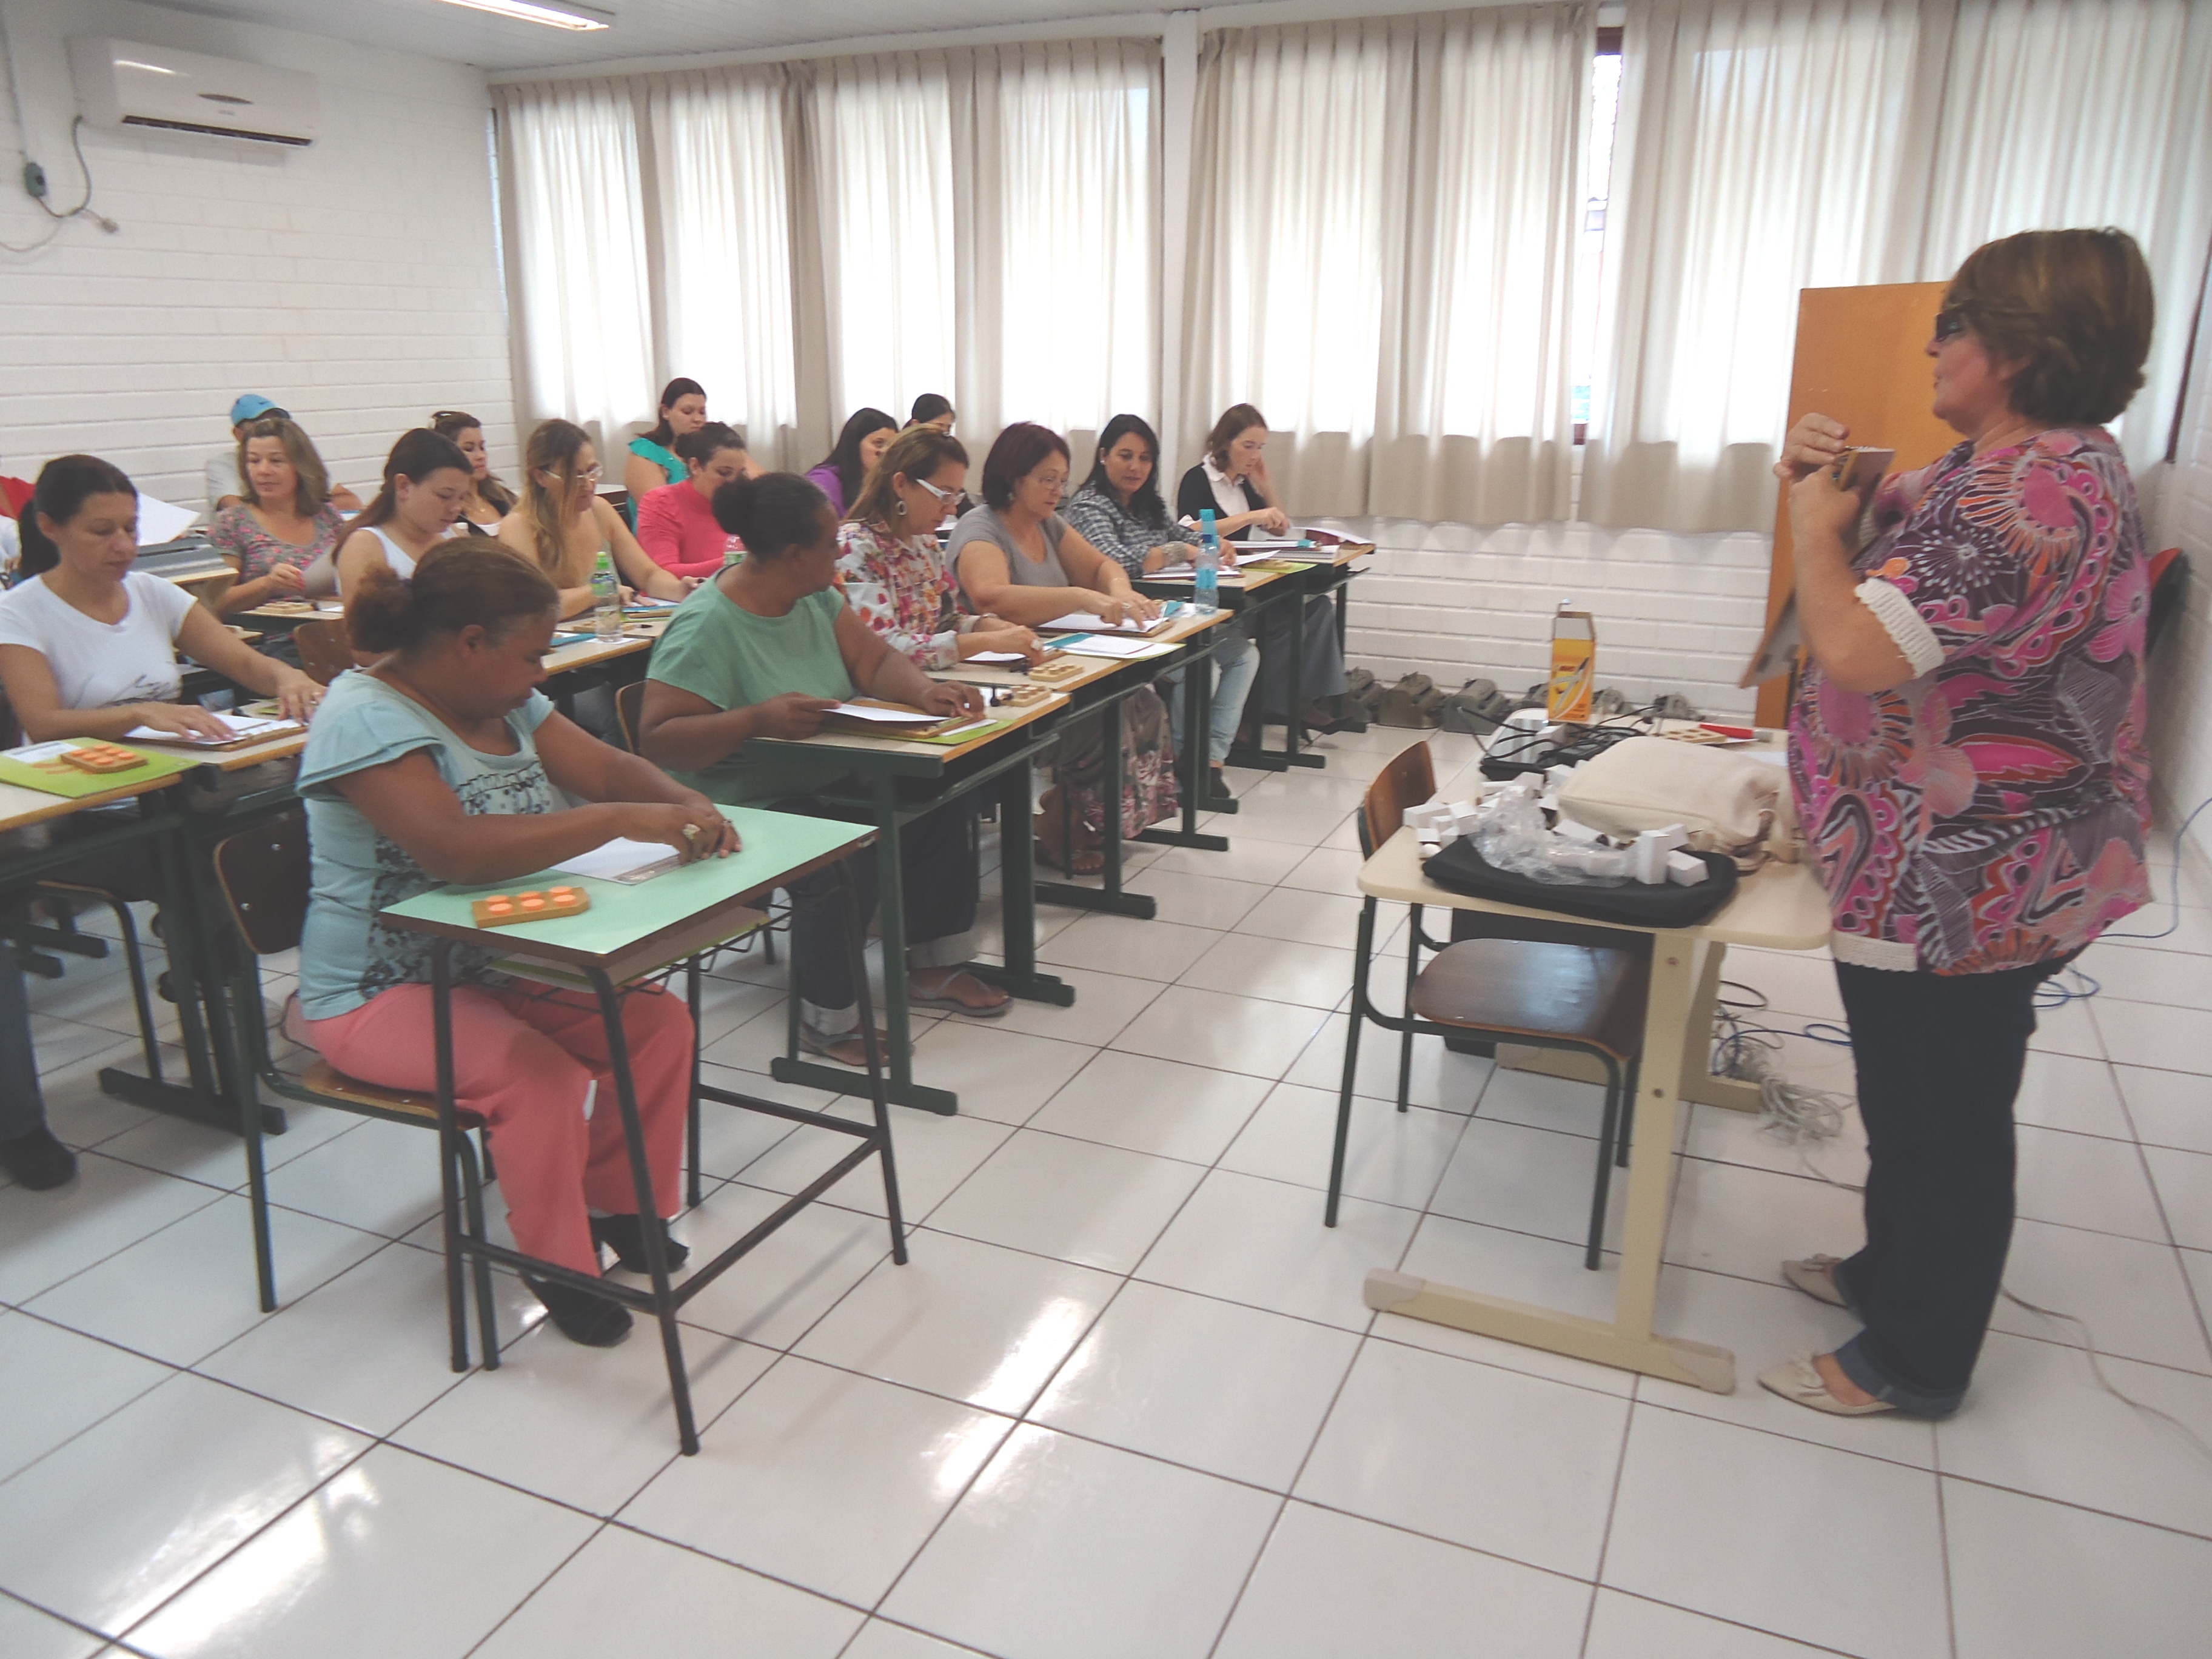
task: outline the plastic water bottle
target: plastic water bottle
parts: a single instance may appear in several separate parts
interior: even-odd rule
[[[1218,594],[1221,552],[1214,512],[1205,508],[1200,514],[1199,544],[1194,561],[1194,609],[1202,613],[1212,613],[1219,608]]]
[[[599,636],[620,635],[624,623],[619,589],[608,551],[603,550],[598,554],[590,580],[592,600],[592,631]]]

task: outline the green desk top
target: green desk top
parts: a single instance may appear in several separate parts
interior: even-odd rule
[[[538,944],[562,960],[610,957],[678,927],[732,898],[777,883],[777,878],[872,836],[869,826],[729,805],[722,809],[738,828],[742,849],[726,859],[712,859],[665,872],[634,885],[547,871],[491,885],[442,887],[380,912],[391,925],[431,924],[420,931],[469,934],[474,941],[522,954]],[[591,908],[578,915],[489,929],[477,928],[471,908],[473,901],[494,891],[513,892],[560,884],[577,887],[590,895]]]

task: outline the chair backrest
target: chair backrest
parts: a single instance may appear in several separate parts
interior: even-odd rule
[[[301,624],[295,629],[292,637],[305,672],[325,686],[356,665],[349,632],[343,617],[317,619]]]
[[[641,679],[623,684],[616,690],[615,702],[620,732],[626,747],[635,752],[639,750],[638,737],[646,682]]]
[[[1414,743],[1397,755],[1371,782],[1364,795],[1358,823],[1363,855],[1370,856],[1402,826],[1405,809],[1427,802],[1436,791],[1431,751],[1426,741]]]
[[[295,948],[301,941],[310,890],[309,842],[305,815],[294,811],[225,838],[214,848],[213,865],[238,931],[258,957]]]

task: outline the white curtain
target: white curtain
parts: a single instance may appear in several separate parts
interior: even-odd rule
[[[662,273],[663,362],[706,387],[710,415],[745,432],[754,453],[766,465],[806,465],[819,457],[800,453],[792,284],[791,210],[785,127],[785,76],[778,67],[688,71],[654,79],[647,92]]]
[[[1566,340],[1592,44],[1589,7],[1513,8],[1228,32],[1210,38],[1201,64],[1195,134],[1188,288],[1192,325],[1181,408],[1184,432],[1202,434],[1227,404],[1254,402],[1283,436],[1270,452],[1270,471],[1297,513],[1421,512],[1493,521],[1554,517],[1565,511],[1569,452]]]
[[[816,149],[815,190],[826,306],[829,428],[833,434],[853,410],[875,405],[902,421],[914,398],[929,391],[952,396],[955,381],[954,201],[950,82],[944,53],[924,52],[832,59],[816,68],[811,103]]]
[[[2147,384],[2121,430],[2138,466],[2163,455],[2212,216],[2212,8],[2201,0],[1974,0],[1915,5],[1899,0],[1656,0],[1630,26],[1615,172],[1623,234],[1608,250],[1606,338],[1585,464],[1582,516],[1602,523],[1685,531],[1771,528],[1776,490],[1767,470],[1784,430],[1798,289],[1944,278],[1981,242],[2021,229],[2117,223],[2142,240],[2157,283],[2161,316]]]
[[[558,414],[586,425],[604,453],[621,447],[633,422],[652,418],[658,386],[652,379],[651,285],[643,221],[638,133],[631,92],[623,83],[591,80],[499,87],[502,163],[523,386],[517,403],[536,418]]]
[[[955,88],[953,138],[958,209],[958,366],[953,394],[963,428],[978,451],[1006,422],[1030,419],[1071,435],[1079,473],[1089,465],[1085,445],[1114,414],[1131,410],[1154,420],[1158,410],[1159,48],[1154,40],[1111,40],[991,46],[948,54]]]

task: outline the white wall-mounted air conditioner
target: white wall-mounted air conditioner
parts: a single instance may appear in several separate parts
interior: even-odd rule
[[[93,125],[109,128],[165,130],[290,146],[310,145],[316,137],[318,86],[312,75],[113,39],[81,38],[69,41],[70,57],[82,114]]]

